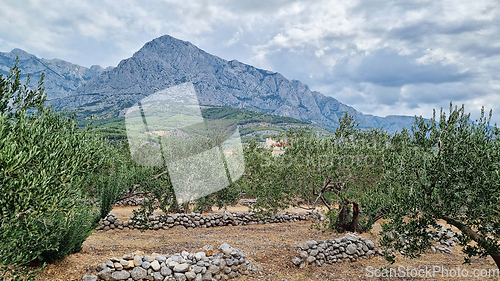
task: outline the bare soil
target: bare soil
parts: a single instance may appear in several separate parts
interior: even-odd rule
[[[106,262],[112,257],[119,257],[125,254],[139,250],[148,253],[172,254],[185,250],[189,252],[195,252],[205,245],[213,245],[215,249],[224,242],[241,250],[252,264],[261,265],[263,270],[233,280],[352,280],[387,280],[388,278],[369,277],[370,273],[367,269],[392,268],[396,269],[400,266],[410,269],[438,266],[448,269],[466,269],[471,276],[475,269],[497,269],[491,258],[484,259],[474,258],[471,265],[463,265],[464,257],[460,247],[455,247],[452,254],[428,253],[417,259],[407,259],[399,256],[396,263],[391,265],[381,257],[376,257],[372,259],[318,267],[310,265],[303,269],[296,268],[291,261],[299,253],[294,246],[309,240],[316,239],[324,240],[342,236],[334,233],[325,233],[311,228],[311,222],[292,223],[208,228],[203,228],[188,230],[171,229],[167,230],[151,230],[142,232],[138,230],[120,231],[95,232],[84,242],[82,250],[50,265],[35,279],[41,281],[72,280],[79,281],[84,275],[96,274],[95,267],[100,263]],[[122,220],[129,219],[134,207],[115,207],[112,212]],[[445,279],[439,274],[435,274],[433,278],[424,278],[427,280],[500,280],[496,278],[475,278],[470,276],[466,278],[450,277]],[[361,235],[378,241],[377,233],[380,229],[380,225],[376,224],[373,231]],[[233,211],[247,211],[246,207],[240,206],[229,209]],[[413,278],[389,278],[400,280],[422,280],[423,278]],[[299,209],[291,211],[305,211]]]

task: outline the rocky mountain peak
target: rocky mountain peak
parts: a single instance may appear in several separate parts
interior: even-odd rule
[[[24,60],[36,57],[37,56],[32,55],[21,49],[17,48],[14,48],[10,53],[11,57],[15,58],[18,57],[19,57],[20,60]]]
[[[16,48],[9,52],[4,53],[0,52],[0,72],[6,74],[15,63],[16,56],[20,59],[18,66],[24,78],[28,72],[31,74],[30,87],[35,88],[43,72],[45,74],[44,84],[46,91],[48,100],[62,98],[68,96],[81,85],[91,78],[99,75],[105,70],[99,66],[95,66],[88,68],[59,59],[41,59],[34,55],[28,53],[21,49]]]
[[[387,119],[369,115],[365,115],[351,107],[341,103],[334,98],[325,96],[318,92],[312,91],[308,86],[297,80],[289,80],[279,73],[257,68],[234,60],[228,61],[205,52],[189,42],[177,39],[165,34],[147,43],[130,58],[122,60],[116,68],[104,72],[88,81],[73,92],[73,96],[59,100],[53,104],[60,108],[77,109],[85,108],[90,112],[106,112],[106,116],[123,114],[125,109],[145,97],[158,91],[187,82],[193,83],[200,104],[252,109],[268,113],[295,118],[332,128],[338,126],[338,118],[347,111],[356,118],[362,127],[374,127],[383,126],[391,130],[391,128],[399,129],[403,126],[413,122],[413,118]]]

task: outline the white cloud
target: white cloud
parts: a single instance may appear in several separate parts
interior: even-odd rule
[[[429,118],[433,108],[446,107],[450,100],[467,103],[475,110],[481,104],[496,106],[499,102],[500,48],[500,7],[496,0],[430,0],[386,1],[358,0],[354,1],[324,0],[313,1],[251,0],[232,1],[228,0],[200,1],[172,0],[158,0],[143,2],[136,0],[81,1],[69,0],[63,3],[55,1],[31,0],[27,1],[6,1],[0,10],[0,43],[4,52],[16,47],[46,58],[60,58],[87,66],[92,64],[115,65],[122,59],[129,57],[146,42],[165,34],[189,41],[207,51],[229,60],[234,59],[263,68],[283,73],[287,78],[302,80],[314,90],[319,90],[366,113],[382,115],[397,114],[423,114]],[[494,108],[499,114],[496,120],[500,120],[500,108]]]

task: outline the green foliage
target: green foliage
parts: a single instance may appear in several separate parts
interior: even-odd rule
[[[242,180],[245,191],[250,195],[258,198],[258,202],[254,209],[258,212],[274,213],[292,206],[298,206],[299,201],[305,201],[310,209],[316,209],[319,205],[328,208],[326,225],[330,229],[335,229],[339,231],[352,230],[360,231],[360,222],[365,230],[368,226],[367,222],[359,218],[359,204],[372,199],[364,197],[366,193],[375,188],[383,173],[382,164],[383,155],[389,135],[383,131],[378,129],[363,131],[357,128],[357,123],[347,114],[339,120],[341,126],[332,137],[320,137],[305,129],[291,130],[286,134],[280,137],[285,148],[284,154],[278,157],[273,157],[268,149],[252,144],[246,149],[245,157],[247,169]]]
[[[243,137],[242,142],[249,142],[253,139],[263,142],[268,135],[260,133],[263,131],[276,131],[280,133],[286,132],[285,126],[311,126],[311,124],[294,118],[268,114],[250,110],[224,107],[204,107],[201,111],[203,117],[207,120],[234,120],[241,126],[255,124],[266,124],[266,126],[258,126],[240,127],[240,135],[249,135],[256,134],[257,136],[251,136]],[[90,123],[90,117],[84,118],[82,116],[79,121],[81,127],[90,124],[93,131],[102,137],[113,141],[126,140],[127,135],[124,117],[119,117],[95,119]],[[323,133],[327,133],[326,131],[316,128],[315,130]]]
[[[68,119],[46,107],[42,112],[28,116],[26,112],[18,113],[18,118],[10,123],[6,115],[0,116],[0,166],[2,170],[0,177],[2,196],[0,202],[2,216],[0,223],[0,237],[3,242],[0,248],[0,264],[25,264],[33,260],[49,261],[77,251],[92,229],[96,211],[82,199],[82,184],[85,180],[86,174],[95,172],[101,165],[99,161],[101,149],[100,141],[88,137],[84,132],[78,131],[72,117]]]
[[[295,204],[296,194],[295,187],[287,183],[285,174],[284,164],[281,157],[273,157],[268,149],[260,146],[256,142],[252,142],[248,146],[244,148],[245,160],[245,174],[238,182],[247,195],[247,197],[256,197],[258,200],[258,204],[254,206],[253,211],[267,215],[276,213]]]
[[[215,122],[208,121],[206,127],[184,127],[190,138],[178,137],[174,136],[159,138],[156,153],[160,153],[158,147],[161,148],[161,157],[165,159],[182,159],[174,163],[177,166],[163,167],[149,167],[155,174],[141,184],[140,192],[147,195],[139,210],[134,211],[134,219],[140,221],[149,229],[148,219],[154,211],[159,209],[166,213],[189,212],[193,202],[195,211],[209,211],[214,204],[220,208],[235,204],[241,193],[238,183],[231,183],[226,187],[213,193],[213,187],[205,185],[207,178],[216,182],[222,177],[226,179],[229,175],[228,169],[220,171],[207,168],[214,165],[214,159],[222,159],[229,160],[231,156],[223,157],[223,143],[228,140],[228,135],[232,135],[236,127],[234,123],[230,124],[224,120]],[[182,178],[176,178],[176,183],[179,187],[176,194],[168,171],[174,169],[184,171]],[[139,151],[138,159],[143,155],[150,155],[148,150],[144,149]],[[191,198],[199,194],[209,194],[193,201]],[[183,161],[189,157],[195,157],[188,161]],[[206,137],[209,131],[210,138]],[[212,130],[206,130],[207,126]],[[212,173],[218,173],[215,177]],[[220,162],[215,162],[216,166]]]
[[[37,89],[31,90],[26,86],[19,86],[20,71],[14,65],[8,78],[0,77],[2,110],[0,116],[0,199],[0,265],[25,265],[33,261],[50,261],[79,250],[82,243],[90,233],[98,217],[96,208],[91,206],[85,198],[85,184],[89,182],[89,174],[99,173],[105,165],[101,156],[104,149],[104,143],[89,134],[88,129],[79,130],[75,121],[75,114],[69,116],[65,113],[57,113],[49,108],[43,108],[44,94],[40,83]],[[38,108],[37,112],[28,113],[29,108]]]
[[[462,234],[459,238],[464,251],[470,257],[477,255],[481,257],[491,255],[498,264],[500,260],[500,203],[500,131],[496,126],[492,129],[489,122],[491,115],[487,118],[482,110],[480,120],[470,121],[470,115],[465,113],[464,108],[452,108],[451,104],[448,116],[441,110],[438,123],[435,117],[428,122],[418,117],[410,133],[405,131],[395,135],[391,144],[392,155],[386,163],[389,174],[381,184],[379,191],[390,195],[392,201],[389,214],[390,222],[383,226],[385,232],[393,235],[386,235],[382,241],[389,250],[404,250],[405,256],[416,257],[429,247],[432,236],[427,230],[437,227],[437,220],[443,220],[461,230]],[[392,261],[394,257],[388,252],[388,259]],[[475,240],[475,244],[468,243]]]
[[[15,64],[11,69],[6,78],[0,72],[0,112],[4,115],[6,115],[8,119],[15,117],[22,112],[35,107],[41,112],[46,96],[44,92],[43,81],[44,76],[43,73],[36,89],[30,89],[28,85],[30,80],[30,75],[28,74],[26,83],[22,85],[20,80],[21,72],[18,68],[18,58],[16,58]]]

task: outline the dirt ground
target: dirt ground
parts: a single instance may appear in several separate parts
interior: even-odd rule
[[[139,250],[149,253],[172,254],[185,250],[189,252],[195,252],[205,245],[212,245],[215,249],[224,242],[241,250],[252,264],[261,265],[264,270],[232,280],[271,280],[275,281],[314,280],[385,280],[390,279],[409,280],[500,280],[499,278],[471,277],[475,269],[497,269],[492,259],[473,259],[471,265],[463,265],[463,255],[459,247],[455,247],[452,254],[441,254],[429,253],[418,259],[406,259],[398,256],[396,263],[391,265],[381,257],[353,262],[347,262],[324,267],[308,266],[304,269],[300,269],[294,266],[290,260],[299,254],[294,246],[312,239],[319,239],[324,240],[342,235],[322,232],[311,228],[310,222],[208,228],[185,230],[174,229],[142,232],[138,230],[122,231],[94,232],[84,243],[82,251],[71,255],[65,259],[49,265],[38,277],[38,281],[74,280],[79,281],[85,274],[96,274],[95,267],[100,263],[108,261],[112,257],[119,257],[125,254]],[[397,270],[400,265],[405,270],[431,268],[438,266],[449,270],[464,269],[469,272],[469,277],[443,277],[441,273],[436,273],[429,278],[391,278],[373,277],[374,269],[387,268]],[[132,212],[133,207],[115,207],[112,212],[123,220],[128,219]],[[377,241],[377,232],[381,227],[377,224],[372,232],[361,235]],[[234,207],[230,211],[246,211],[247,207]],[[300,209],[291,211],[305,211]]]

